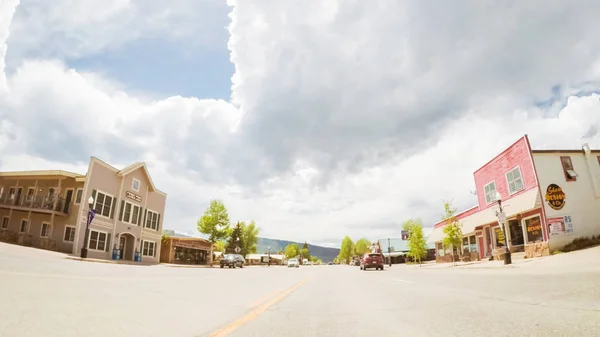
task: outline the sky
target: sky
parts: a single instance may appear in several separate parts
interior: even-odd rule
[[[145,160],[157,187],[168,194],[164,228],[197,235],[196,222],[212,199],[220,199],[227,205],[232,222],[256,220],[262,236],[338,247],[344,236],[373,239],[400,236],[401,223],[419,217],[427,228],[440,219],[446,199],[462,210],[475,205],[473,172],[526,133],[535,149],[580,148],[583,142],[600,149],[600,19],[600,1],[573,2],[464,0],[458,3],[421,1],[177,0],[166,6],[159,0],[0,0],[0,170],[63,169],[85,174],[90,156],[98,157],[119,168]]]

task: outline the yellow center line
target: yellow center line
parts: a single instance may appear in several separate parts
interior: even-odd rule
[[[276,296],[286,290],[287,289],[281,289],[273,293],[266,294],[266,295],[261,297],[252,303],[247,306],[249,308],[253,308],[257,307],[261,304],[265,302],[270,298],[272,298]]]
[[[239,328],[257,318],[261,314],[271,307],[279,302],[289,295],[308,281],[307,279],[304,280],[285,290],[277,292],[275,296],[270,300],[265,302],[252,310],[245,315],[236,320],[228,325],[221,328],[210,335],[210,337],[225,337]]]

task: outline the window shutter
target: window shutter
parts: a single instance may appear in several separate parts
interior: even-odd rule
[[[119,217],[119,221],[122,221],[123,217],[124,208],[125,204],[125,201],[123,200],[121,200],[121,203]]]
[[[143,256],[143,250],[144,240],[141,240],[139,251],[140,252],[140,256]]]
[[[111,210],[110,215],[110,219],[114,219],[114,214],[116,206],[116,198],[113,197]]]
[[[142,214],[144,210],[141,206],[140,209],[140,210],[138,214],[138,225],[142,227],[143,229],[142,218]]]
[[[107,234],[106,242],[105,247],[105,251],[107,252],[111,251],[109,250],[110,244],[111,239],[110,241],[112,235],[111,234]]]
[[[156,257],[157,251],[157,246],[156,241],[154,244],[153,257]]]
[[[160,231],[161,225],[160,227],[160,222],[161,216],[162,215],[158,214],[157,226],[156,230],[159,231]]]
[[[146,221],[148,210],[146,209],[144,213],[144,215],[142,227],[145,227],[146,225]]]

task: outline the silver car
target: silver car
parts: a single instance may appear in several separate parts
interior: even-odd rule
[[[287,263],[287,267],[290,268],[292,267],[299,268],[299,262],[297,258],[291,258],[293,259],[289,259]]]

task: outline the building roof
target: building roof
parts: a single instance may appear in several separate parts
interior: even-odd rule
[[[567,154],[582,154],[584,153],[582,149],[567,149],[563,150],[551,149],[542,149],[540,150],[532,150],[532,153],[551,153],[562,154],[560,153]],[[591,150],[591,154],[592,153],[600,154],[600,150]]]
[[[150,175],[146,165],[144,162],[137,162],[135,163],[130,165],[124,168],[117,173],[118,176],[122,177],[131,173],[141,168],[145,174],[150,186],[152,192],[153,191],[157,191],[157,188],[156,188]]]
[[[75,178],[86,177],[83,175],[67,171],[61,170],[30,170],[28,171],[16,171],[0,172],[0,177],[18,177],[29,176],[33,177],[38,176],[62,176],[66,177]]]

